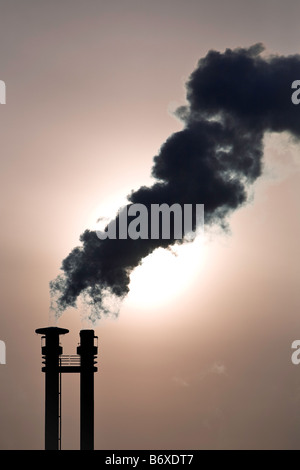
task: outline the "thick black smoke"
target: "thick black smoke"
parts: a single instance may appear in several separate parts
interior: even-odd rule
[[[300,55],[262,57],[263,46],[258,44],[246,49],[226,50],[223,54],[212,50],[198,64],[187,83],[187,95],[188,105],[178,109],[177,114],[185,124],[183,130],[172,135],[162,146],[159,153],[154,159],[152,174],[158,181],[151,187],[142,187],[128,196],[129,203],[141,203],[148,206],[153,203],[205,204],[205,224],[223,224],[228,215],[247,201],[247,189],[262,173],[263,137],[266,131],[288,131],[296,137],[300,138],[300,111],[291,101],[291,83],[300,78]],[[68,307],[74,307],[81,294],[94,310],[90,317],[111,313],[110,298],[122,299],[129,291],[130,273],[148,255],[160,246],[165,248],[179,242],[173,239],[169,240],[114,240],[108,239],[101,241],[94,231],[87,230],[79,237],[83,245],[72,250],[62,263],[62,274],[49,284],[58,316]]]

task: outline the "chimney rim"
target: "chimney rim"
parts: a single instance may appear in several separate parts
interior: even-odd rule
[[[61,335],[69,333],[69,330],[64,328],[56,327],[46,327],[42,328],[39,328],[34,331],[38,334],[47,335],[51,334],[52,335]]]

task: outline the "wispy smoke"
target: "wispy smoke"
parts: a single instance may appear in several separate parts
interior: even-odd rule
[[[190,387],[196,384],[197,385],[201,381],[209,377],[214,376],[221,376],[225,377],[228,375],[227,368],[223,363],[219,362],[214,362],[213,364],[203,369],[200,373],[193,377],[185,378],[181,376],[175,376],[172,378],[173,382],[182,387]]]
[[[175,376],[174,378],[173,376],[173,381],[178,385],[182,387],[189,387],[190,385],[190,383],[186,380],[180,377]]]
[[[247,49],[229,49],[222,53],[211,51],[201,60],[187,82],[187,105],[179,108],[175,113],[183,120],[184,128],[167,139],[154,159],[152,174],[157,180],[151,188],[143,186],[128,196],[128,203],[142,203],[148,207],[152,204],[205,204],[205,223],[226,225],[226,219],[231,212],[246,203],[248,187],[262,174],[263,138],[266,131],[288,131],[296,137],[300,136],[299,110],[291,101],[291,84],[296,78],[300,79],[300,56],[264,56],[262,44],[257,44]],[[63,261],[62,268],[63,273],[50,283],[54,309],[58,317],[67,307],[74,307],[79,297],[84,297],[91,307],[91,319],[95,320],[106,314],[117,313],[111,301],[123,299],[129,291],[130,273],[147,256],[159,247],[168,248],[180,241],[174,239],[166,240],[130,240],[100,240],[94,231],[86,230],[80,237],[82,245],[73,249]]]

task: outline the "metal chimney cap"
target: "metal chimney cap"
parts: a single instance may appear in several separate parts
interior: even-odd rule
[[[79,333],[80,335],[81,336],[91,336],[95,334],[95,331],[92,329],[82,329],[82,331],[81,329]]]
[[[36,333],[39,334],[46,335],[50,334],[61,335],[68,333],[69,333],[69,330],[64,328],[54,327],[46,327],[44,328],[40,328],[35,330]]]

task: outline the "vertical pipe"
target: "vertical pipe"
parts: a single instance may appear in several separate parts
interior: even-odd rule
[[[58,450],[59,446],[59,372],[58,365],[59,357],[59,335],[49,335],[46,338],[46,346],[47,350],[46,357],[45,390],[45,450]]]
[[[37,333],[44,335],[46,342],[45,346],[42,347],[42,354],[44,355],[45,363],[45,367],[42,369],[45,373],[45,450],[59,450],[59,445],[60,434],[59,431],[60,427],[59,422],[60,418],[59,413],[59,357],[62,353],[62,348],[59,344],[59,335],[67,333],[69,330],[53,327],[37,329]]]
[[[94,450],[94,372],[97,370],[94,365],[94,357],[97,353],[97,348],[94,344],[94,330],[80,330],[80,345],[77,349],[77,353],[80,355],[81,359],[80,384],[80,450]]]

